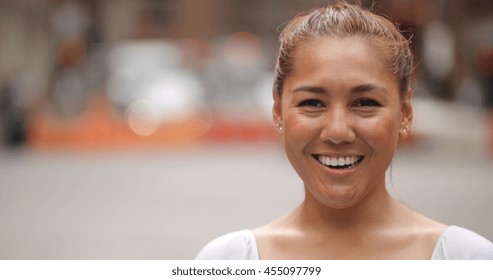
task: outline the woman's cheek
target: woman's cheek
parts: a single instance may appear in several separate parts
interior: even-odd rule
[[[395,122],[393,118],[389,117],[384,117],[382,118],[375,118],[370,120],[360,127],[363,132],[363,134],[372,139],[375,144],[386,145],[397,143],[399,130],[398,123]]]
[[[306,141],[309,138],[317,137],[316,136],[320,126],[320,121],[315,118],[313,118],[301,115],[296,115],[287,115],[284,121],[284,129],[285,137],[288,136],[290,141],[295,140],[302,141],[303,138]]]

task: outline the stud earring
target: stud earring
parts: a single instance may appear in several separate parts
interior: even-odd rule
[[[277,121],[276,126],[280,133],[281,131],[282,133],[283,128],[282,124],[278,122]]]
[[[404,129],[403,127],[403,132],[406,133],[410,132],[409,131],[409,125],[405,125]]]

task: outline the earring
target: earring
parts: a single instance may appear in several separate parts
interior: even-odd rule
[[[280,133],[281,131],[282,133],[283,128],[282,124],[279,122],[278,123],[277,121],[276,126]]]
[[[407,134],[409,131],[409,125],[406,124],[403,129],[403,132]]]

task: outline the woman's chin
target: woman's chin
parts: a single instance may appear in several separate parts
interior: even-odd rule
[[[336,209],[345,209],[355,205],[358,201],[357,193],[354,188],[339,188],[341,189],[330,190],[326,190],[322,193],[319,193],[314,196],[317,201],[323,205],[329,208]]]

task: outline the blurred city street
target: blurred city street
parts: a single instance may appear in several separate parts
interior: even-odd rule
[[[297,205],[303,197],[302,183],[291,168],[278,143],[247,145],[205,145],[184,149],[160,149],[95,152],[38,152],[27,149],[16,152],[3,151],[0,156],[0,248],[0,259],[191,259],[206,242],[219,235],[231,231],[259,226],[285,213]],[[491,223],[493,190],[493,160],[484,154],[482,140],[482,114],[479,110],[459,120],[461,112],[467,112],[468,107],[449,105],[427,116],[428,101],[416,101],[416,133],[422,137],[410,146],[401,150],[394,161],[388,187],[400,199],[419,211],[445,223],[459,225],[473,230],[493,240],[493,227]],[[445,126],[452,133],[461,134],[463,138],[449,137]]]

